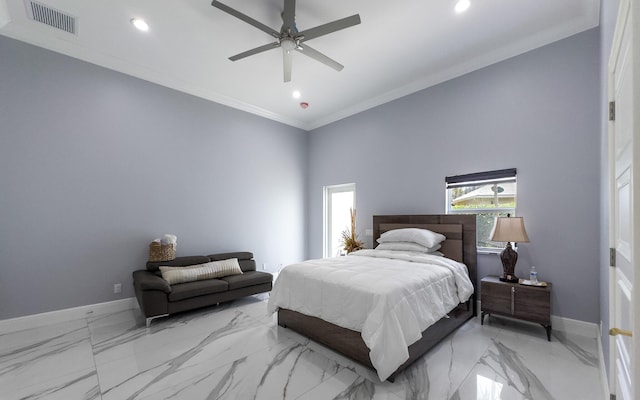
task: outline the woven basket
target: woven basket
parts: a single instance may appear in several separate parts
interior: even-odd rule
[[[176,255],[175,248],[173,244],[164,244],[156,242],[152,242],[149,246],[149,261],[153,262],[158,261],[170,261],[175,259]]]

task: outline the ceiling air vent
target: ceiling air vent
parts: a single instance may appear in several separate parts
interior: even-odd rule
[[[72,34],[76,34],[76,18],[73,16],[38,2],[30,0],[25,0],[25,3],[28,15],[30,19],[37,21]]]

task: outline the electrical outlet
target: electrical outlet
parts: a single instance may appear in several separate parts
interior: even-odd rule
[[[122,292],[122,284],[120,283],[115,283],[113,287],[114,294],[118,294]]]
[[[262,270],[266,270],[266,263],[263,263],[262,266]]]

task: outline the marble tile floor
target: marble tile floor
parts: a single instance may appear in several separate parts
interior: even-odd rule
[[[439,344],[392,383],[379,381],[373,372],[316,343],[278,326],[266,310],[266,295],[259,295],[213,307],[157,320],[147,329],[137,309],[0,335],[0,399],[62,399],[66,400],[85,399],[120,400],[131,399],[319,399],[429,399],[436,400],[559,399],[602,399],[602,392],[596,339],[553,332],[552,342],[547,342],[543,328],[492,317],[483,327],[477,318],[469,322]]]

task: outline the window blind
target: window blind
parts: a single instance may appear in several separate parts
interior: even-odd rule
[[[445,177],[446,187],[451,188],[463,186],[468,186],[474,182],[481,182],[485,183],[498,182],[515,181],[517,172],[516,168],[509,168],[511,169],[506,169],[482,172],[461,175],[449,176]]]

